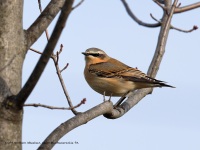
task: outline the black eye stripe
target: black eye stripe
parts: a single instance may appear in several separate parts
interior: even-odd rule
[[[98,53],[94,53],[96,54],[90,54],[95,57],[99,57],[101,55]]]

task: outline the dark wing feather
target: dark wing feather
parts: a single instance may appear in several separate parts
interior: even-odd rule
[[[123,72],[124,72],[129,69],[130,69],[132,68],[116,60],[115,63],[112,63],[112,61],[110,62],[103,62],[90,65],[89,70],[90,73],[93,73],[100,77],[105,77],[109,78],[118,76]]]
[[[159,86],[174,87],[169,85],[168,85],[163,82],[164,81],[157,80],[148,76],[147,75],[136,68],[132,68],[114,59],[112,59],[112,61],[104,62],[99,63],[90,65],[89,70],[89,72],[94,74],[100,77],[111,78],[117,77],[118,78],[123,78],[128,81],[153,84]],[[114,62],[111,62],[113,61],[114,60]]]

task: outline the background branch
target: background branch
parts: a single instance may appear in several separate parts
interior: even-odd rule
[[[41,0],[38,0],[38,2],[40,13],[42,13],[42,9]],[[48,30],[46,28],[45,32],[47,40],[49,40],[50,36],[49,38]]]
[[[24,106],[29,106],[38,107],[42,107],[50,109],[54,109],[65,110],[71,110],[81,106],[83,103],[84,105],[86,101],[85,97],[81,102],[73,107],[67,107],[69,108],[65,107],[59,107],[51,106],[38,103],[40,104],[31,103],[29,104],[24,104]]]
[[[54,63],[58,77],[62,87],[64,93],[68,103],[71,109],[70,109],[75,116],[76,114],[80,113],[75,110],[76,107],[73,106],[71,99],[69,95],[63,79],[62,76],[61,72],[65,70],[65,68],[66,70],[69,64],[67,63],[64,67],[64,68],[60,70],[59,63],[58,65],[59,55],[61,54],[63,47],[62,43],[60,46],[60,50],[55,53],[57,54],[52,54],[51,57]],[[41,54],[43,53],[39,51],[32,48],[30,48],[30,50],[39,54]]]
[[[61,54],[63,47],[62,43],[60,46],[60,50],[55,53],[57,54],[54,54],[52,53],[51,57],[53,60],[56,68],[57,74],[63,90],[68,103],[71,109],[70,109],[75,115],[79,113],[75,110],[75,108],[72,103],[71,99],[69,95],[66,87],[64,83],[64,81],[62,77],[61,72],[67,68],[68,66],[68,62],[67,65],[61,70],[59,69],[59,65],[58,63],[59,59],[59,55]],[[38,0],[39,8],[41,13],[42,13],[42,9],[41,2],[42,1]],[[49,41],[48,29],[45,30],[47,41]],[[83,1],[83,0],[79,2],[75,7],[77,7],[81,5]],[[32,50],[38,53],[41,53],[35,50]],[[74,9],[73,7],[72,10]]]
[[[186,30],[181,29],[173,26],[172,24],[170,28],[171,29],[173,29],[181,32],[188,33],[192,32],[193,31],[198,29],[198,27],[194,25],[192,29]],[[158,20],[151,14],[150,15],[152,18],[153,19],[158,22],[162,24],[162,22]]]
[[[129,7],[125,0],[121,0],[129,16],[136,22],[140,25],[147,27],[151,27],[152,28],[161,26],[161,24],[159,23],[151,24],[143,22],[134,15],[134,14]]]
[[[175,13],[180,13],[185,12],[190,10],[195,9],[199,7],[200,7],[200,2],[198,2],[187,6],[175,8],[174,14]]]
[[[72,111],[74,115],[77,115],[78,113],[75,109],[72,103],[71,99],[69,95],[63,79],[62,76],[61,72],[67,68],[69,64],[67,63],[65,67],[61,70],[60,70],[58,62],[59,58],[59,55],[62,51],[63,45],[61,44],[60,48],[60,52],[59,50],[56,54],[53,54],[51,58],[53,59],[55,67],[56,67],[57,74],[62,87],[64,93],[68,103],[70,107],[71,109],[72,107],[71,111]]]
[[[42,150],[47,149],[49,150],[52,149],[55,144],[66,134],[77,127],[81,125],[85,124],[89,121],[97,117],[106,113],[110,113],[113,108],[113,104],[111,102],[107,101],[100,104],[98,105],[85,112],[79,114],[63,123],[54,130],[42,143],[39,147],[38,150]]]
[[[51,0],[50,2],[44,10],[31,26],[27,29],[26,33],[27,43],[27,49],[37,40],[46,29],[58,13],[63,6],[65,0]]]
[[[67,0],[64,5],[60,15],[53,32],[50,39],[45,48],[45,49],[38,62],[32,73],[27,81],[24,86],[16,97],[16,103],[19,109],[21,109],[23,106],[26,100],[34,88],[38,81],[51,55],[55,47],[63,29],[65,25],[67,19],[70,13],[72,8],[73,0]]]

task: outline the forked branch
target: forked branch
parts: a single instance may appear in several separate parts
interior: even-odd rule
[[[121,0],[129,16],[136,22],[140,25],[147,27],[149,27],[153,28],[161,26],[161,24],[159,23],[152,24],[148,23],[146,23],[142,21],[134,15],[134,14],[129,7],[129,6],[126,1],[127,0]]]
[[[173,29],[181,32],[188,33],[192,32],[198,29],[198,28],[195,24],[192,29],[186,30],[175,27],[172,25],[171,25],[170,29]],[[149,15],[153,18],[152,19],[162,24],[162,22],[157,19],[151,14]]]
[[[86,101],[85,97],[80,103],[72,107],[59,107],[51,106],[42,104],[38,103],[40,104],[32,103],[28,104],[24,104],[24,106],[30,106],[37,107],[41,107],[51,109],[66,110],[70,110],[80,107],[83,103],[84,105]]]
[[[45,48],[45,49],[38,62],[29,78],[19,93],[16,97],[15,101],[19,109],[22,109],[23,106],[28,97],[31,93],[38,81],[47,64],[48,61],[55,47],[63,29],[65,25],[67,19],[70,13],[72,8],[73,0],[67,0],[64,5],[58,20],[52,34],[50,39]]]
[[[187,6],[181,7],[177,7],[174,12],[174,13],[178,14],[176,13],[181,13],[195,9],[200,7],[200,2],[198,2]]]
[[[44,10],[40,15],[26,31],[27,45],[27,49],[37,40],[46,29],[58,13],[63,6],[65,0],[51,0],[47,6]]]

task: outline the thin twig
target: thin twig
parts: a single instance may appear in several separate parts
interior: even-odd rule
[[[83,103],[84,105],[86,101],[85,97],[80,103],[76,105],[72,108],[73,107],[67,107],[69,108],[65,107],[57,107],[43,104],[37,103],[39,104],[34,103],[26,104],[23,105],[25,106],[29,106],[38,107],[42,107],[50,109],[54,109],[65,110],[71,110],[81,106]]]
[[[66,21],[71,11],[72,6],[73,4],[73,0],[67,0],[69,1],[65,1],[65,3],[62,9],[61,13],[57,22],[54,29],[50,39],[46,46],[44,51],[36,65],[33,71],[27,81],[23,87],[17,95],[15,99],[15,101],[19,109],[22,109],[25,102],[33,90],[40,78],[43,72],[54,49],[63,30],[66,23]]]
[[[63,71],[69,66],[69,63],[66,64],[64,68],[60,70],[57,60],[57,55],[52,54],[51,57],[53,59],[56,69],[57,74],[63,90],[67,100],[70,107],[70,108],[74,108],[73,104],[72,103],[71,99],[69,95],[63,79],[61,73]],[[35,52],[39,54],[43,54],[37,50],[36,50],[32,48],[29,50],[33,50],[31,51]],[[60,51],[56,53],[59,55],[59,52],[61,53],[63,47],[62,43],[60,47]],[[79,113],[79,111],[78,113],[75,109],[71,109],[72,111],[75,115]]]
[[[185,12],[190,10],[195,9],[199,7],[200,7],[200,2],[198,2],[187,6],[181,7],[179,7],[175,8],[174,14],[175,13],[180,13]]]
[[[55,54],[52,58],[54,62],[55,68],[56,66],[56,71],[60,82],[65,95],[68,103],[71,108],[73,108],[73,105],[71,99],[69,95],[63,79],[61,73],[61,72],[67,68],[68,64],[61,70],[60,71],[59,65],[57,61],[59,56],[59,52],[58,51],[56,56]],[[78,113],[75,109],[71,109],[71,110],[73,113],[73,114],[77,115]],[[62,47],[63,45],[60,46]],[[61,48],[59,48],[61,49],[63,48]]]
[[[73,10],[80,6],[84,1],[85,0],[81,0],[79,3],[72,8]]]
[[[173,29],[181,32],[188,33],[193,32],[193,31],[198,29],[198,27],[194,25],[192,29],[186,30],[181,29],[173,26],[171,24],[171,29]]]
[[[162,22],[155,18],[152,14],[151,12],[150,15],[152,18],[152,19],[161,24],[162,24]]]
[[[68,67],[68,63],[62,70],[60,70],[58,62],[59,60],[59,56],[61,53],[63,48],[63,44],[60,45],[60,50],[55,53],[57,54],[53,54],[52,52],[51,58],[53,59],[56,69],[57,74],[59,79],[65,95],[67,99],[68,103],[70,107],[70,108],[74,108],[74,107],[71,100],[66,88],[64,81],[62,77],[61,72],[67,68]],[[42,1],[38,0],[40,12],[42,12],[41,2]],[[71,109],[72,111],[75,115],[79,113],[74,109]],[[45,31],[47,33],[46,36],[48,41],[49,41],[48,32],[47,28]],[[78,2],[80,3],[75,6],[77,7],[84,1],[80,1],[82,2]]]
[[[60,51],[59,49],[58,54],[61,54],[63,48],[63,44],[60,45]]]
[[[41,0],[38,0],[38,3],[40,12],[41,14],[43,10],[42,9]],[[50,37],[49,38],[48,30],[46,28],[45,32],[47,40],[48,41]]]
[[[68,62],[64,67],[64,68],[60,70],[60,72],[64,71],[66,69],[68,69],[66,68],[70,65],[69,64]]]
[[[166,7],[164,6],[156,0],[152,0],[165,11],[166,9]]]
[[[143,22],[134,15],[134,14],[129,7],[129,6],[126,2],[125,0],[121,0],[129,16],[136,22],[140,25],[147,27],[153,27],[151,28],[159,27],[161,24],[160,23],[152,24],[147,23]]]
[[[55,57],[56,55],[56,59],[55,64],[58,65],[59,57],[59,52],[57,50]]]
[[[198,29],[198,28],[195,24],[192,29],[186,30],[175,27],[174,27],[172,24],[170,28],[181,32],[188,33],[192,32],[193,31]],[[162,24],[162,22],[158,20],[151,14],[150,15],[152,18],[153,19],[158,22]]]
[[[39,51],[32,48],[29,48],[30,50],[36,53],[41,54],[43,53]]]

